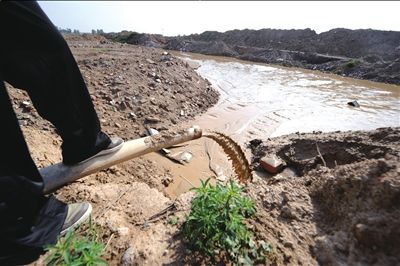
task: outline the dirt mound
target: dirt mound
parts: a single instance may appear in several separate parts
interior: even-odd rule
[[[259,159],[266,154],[277,153],[298,175],[288,171],[259,180],[249,186],[249,193],[256,199],[258,206],[258,219],[253,223],[260,235],[276,245],[279,259],[281,263],[336,265],[374,264],[381,265],[394,265],[400,263],[399,227],[400,215],[400,163],[398,151],[400,147],[400,128],[384,128],[368,132],[359,132],[299,134],[293,134],[265,141],[253,140],[250,144],[253,154],[252,167],[259,169]]]
[[[128,43],[161,47],[166,49],[214,55],[230,56],[245,60],[291,66],[324,71],[351,77],[396,84],[400,84],[400,79],[394,70],[399,68],[395,61],[400,57],[400,32],[392,31],[384,31],[368,29],[353,30],[339,28],[318,34],[311,29],[297,30],[264,29],[256,30],[233,30],[224,32],[208,31],[198,34],[174,37],[164,37],[159,35],[130,33],[136,35],[140,35],[141,39],[135,38],[133,42],[128,36],[127,32],[105,34],[105,36],[114,40]]]
[[[318,210],[318,226],[327,234],[316,237],[316,243],[314,252],[318,261],[322,264],[331,264],[339,262],[352,265],[359,264],[397,265],[400,261],[400,211],[400,181],[398,169],[399,163],[398,158],[386,155],[386,159],[376,159],[337,167],[330,177],[323,181],[316,180],[311,195]]]
[[[162,50],[128,45],[109,43],[102,43],[104,39],[101,35],[99,40],[76,35],[68,35],[66,38],[77,61],[94,103],[103,127],[109,134],[115,134],[127,139],[135,138],[144,132],[145,126],[150,126],[158,130],[163,131],[180,122],[187,121],[206,110],[218,101],[219,94],[212,88],[210,83],[202,78],[190,67],[184,62]],[[40,118],[32,106],[26,93],[22,91],[10,90],[14,105],[23,125],[37,126],[51,130],[51,126]]]

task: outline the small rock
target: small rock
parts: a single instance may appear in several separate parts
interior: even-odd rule
[[[167,187],[173,180],[170,176],[165,176],[161,181],[163,185]]]
[[[293,249],[294,247],[293,243],[289,241],[285,241],[284,243],[284,247]]]
[[[119,123],[115,123],[115,125],[117,128],[121,128],[121,125]]]
[[[31,103],[27,101],[23,101],[20,105],[20,107],[22,107],[24,112],[30,112],[32,109],[32,107]]]
[[[368,245],[372,244],[373,241],[370,240],[374,239],[370,236],[371,234],[371,233],[367,225],[359,223],[355,225],[354,230],[354,234],[359,243],[366,245]]]
[[[119,111],[123,111],[127,109],[127,104],[126,106],[125,102],[121,102],[118,107]]]
[[[281,216],[284,218],[291,219],[295,219],[296,217],[296,216],[293,212],[293,210],[288,206],[286,205],[281,208]]]
[[[185,114],[184,110],[181,110],[180,112],[180,116],[185,116]]]
[[[150,123],[157,123],[162,121],[157,117],[153,116],[154,117],[147,117],[145,118],[145,122]]]
[[[168,55],[169,53],[165,51],[164,50],[163,55]]]
[[[133,108],[133,106],[130,101],[125,101],[125,103],[124,101],[125,105],[131,109]]]
[[[25,120],[18,120],[19,125],[21,126],[25,126],[29,123]]]
[[[156,64],[154,61],[148,58],[147,57],[146,61],[151,64]]]
[[[129,234],[129,228],[127,227],[121,227],[117,229],[117,231],[120,236],[124,236]]]
[[[297,177],[299,176],[295,168],[289,167],[288,167],[284,169],[281,173],[282,176],[290,178],[291,177]]]
[[[130,246],[125,252],[123,256],[122,255],[121,264],[123,266],[128,266],[135,265],[135,254],[136,252],[134,247],[132,246]]]
[[[161,83],[161,80],[159,79],[154,80],[158,83]]]

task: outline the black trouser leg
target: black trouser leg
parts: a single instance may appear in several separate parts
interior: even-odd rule
[[[36,2],[0,2],[0,32],[3,37],[0,43],[0,70],[3,74],[4,79],[15,87],[23,89],[27,91],[40,115],[54,124],[63,140],[62,149],[64,162],[70,164],[78,162],[94,154],[108,146],[110,142],[108,136],[101,132],[99,121],[88,91],[79,69],[65,41],[56,28],[47,17]]]
[[[0,155],[0,265],[26,263],[35,258],[44,245],[54,243],[65,219],[67,209],[66,205],[51,197],[47,198],[42,195],[41,178],[29,154],[2,80],[6,80],[15,87],[27,90],[39,114],[54,124],[63,140],[63,162],[73,163],[90,156],[108,145],[110,141],[107,135],[101,132],[99,122],[87,89],[74,59],[66,43],[36,2],[8,2],[0,1],[0,126],[0,136],[2,151]]]
[[[66,204],[60,202],[54,198],[48,198],[43,195],[43,188],[42,179],[31,157],[13,109],[3,82],[0,76],[0,123],[1,127],[0,132],[1,145],[0,160],[0,265],[12,265],[28,263],[37,258],[40,254],[44,245],[49,244],[54,244],[60,231],[66,216],[67,210]]]

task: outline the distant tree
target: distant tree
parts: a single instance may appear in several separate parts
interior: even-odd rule
[[[96,30],[92,29],[91,32],[93,35],[96,34]]]

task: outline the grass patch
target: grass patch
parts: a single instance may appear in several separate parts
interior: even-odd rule
[[[97,232],[91,224],[85,235],[78,235],[76,231],[70,229],[65,236],[59,239],[56,245],[45,248],[48,253],[45,262],[47,266],[65,265],[72,266],[95,266],[108,265],[107,263],[101,256],[104,250],[104,245],[98,241],[98,236]]]
[[[200,251],[204,255],[211,258],[222,256],[222,260],[227,260],[237,264],[251,265],[255,263],[261,263],[265,262],[268,253],[272,251],[272,247],[263,241],[255,242],[253,239],[253,235],[244,222],[245,219],[254,215],[256,211],[253,201],[249,198],[242,195],[243,189],[232,180],[226,185],[218,184],[215,186],[208,184],[209,179],[205,182],[202,181],[201,187],[195,189],[196,195],[192,201],[191,210],[183,225],[183,230],[184,236],[193,249]]]
[[[353,68],[359,64],[360,62],[361,61],[354,59],[349,60],[346,64],[346,67],[349,68]]]

